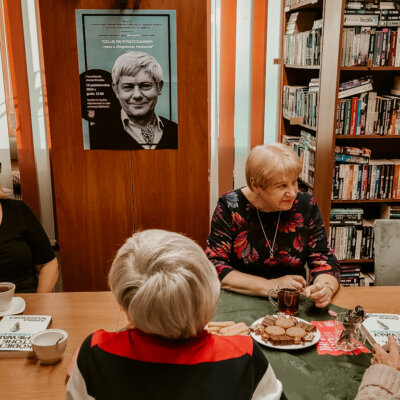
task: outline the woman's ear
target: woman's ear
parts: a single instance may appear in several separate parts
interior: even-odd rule
[[[254,192],[258,192],[258,188],[255,180],[254,177],[250,177],[250,182],[249,189]]]

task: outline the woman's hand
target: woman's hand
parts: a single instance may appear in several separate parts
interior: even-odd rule
[[[306,285],[306,281],[302,276],[298,275],[286,275],[276,279],[271,279],[270,282],[274,282],[275,286],[276,284],[276,290],[278,285],[279,285],[283,286],[287,288],[299,289],[303,289]]]
[[[314,284],[309,286],[305,289],[305,293],[306,297],[311,297],[314,301],[316,308],[323,308],[327,306],[331,303],[332,297],[334,292],[332,286],[326,282],[315,282]]]
[[[400,370],[400,355],[396,341],[393,335],[388,335],[388,344],[389,352],[385,352],[379,344],[374,344],[373,347],[374,354],[371,360],[371,364],[383,364],[396,369]]]

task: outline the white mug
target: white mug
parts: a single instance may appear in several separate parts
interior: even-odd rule
[[[8,310],[11,306],[12,299],[14,295],[15,291],[15,284],[8,282],[0,282],[0,312],[4,312]]]
[[[68,333],[66,331],[59,329],[46,329],[48,330],[41,331],[32,336],[31,339],[32,348],[35,353],[36,357],[40,360],[42,364],[53,364],[61,360],[61,359],[66,347],[68,337]]]

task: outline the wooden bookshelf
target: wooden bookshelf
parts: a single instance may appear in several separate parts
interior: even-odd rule
[[[329,226],[331,192],[332,188],[325,182],[332,182],[332,170],[335,141],[333,133],[336,116],[336,94],[338,89],[339,75],[339,46],[341,34],[342,15],[344,7],[343,0],[321,0],[317,1],[303,1],[294,6],[286,7],[283,17],[282,32],[282,44],[286,29],[286,24],[289,19],[291,11],[300,11],[312,8],[317,11],[315,19],[323,19],[320,62],[318,66],[303,66],[281,65],[281,97],[284,85],[308,85],[311,78],[319,78],[319,106],[317,110],[317,124],[315,128],[304,124],[291,124],[289,120],[283,116],[281,101],[279,110],[279,141],[283,140],[283,135],[300,135],[301,127],[315,135],[316,143],[314,184],[312,188],[322,214],[325,226]],[[283,45],[281,59],[284,60]],[[330,49],[324,52],[323,49]]]
[[[400,67],[388,66],[381,67],[369,66],[340,66],[341,60],[343,28],[343,22],[346,0],[323,0],[315,3],[305,1],[286,8],[283,14],[282,43],[286,28],[285,24],[289,19],[291,11],[304,11],[312,5],[313,8],[319,7],[323,22],[322,35],[322,50],[319,66],[296,66],[282,64],[281,85],[306,86],[308,81],[312,78],[319,77],[319,104],[317,114],[317,125],[314,129],[300,124],[291,124],[282,116],[282,104],[280,108],[280,142],[284,135],[295,136],[303,127],[316,136],[315,170],[314,175],[314,185],[301,182],[306,186],[311,188],[318,203],[326,227],[330,227],[330,212],[333,205],[337,207],[360,208],[364,209],[364,219],[379,219],[381,203],[393,204],[400,203],[400,199],[342,200],[332,200],[332,172],[334,164],[335,145],[341,145],[370,148],[372,152],[371,159],[400,159],[400,135],[382,135],[378,134],[366,135],[342,135],[336,134],[336,113],[338,101],[339,83],[367,75],[373,75],[373,91],[377,92],[378,96],[390,94],[390,90],[393,86],[393,77],[400,74]],[[352,259],[340,260],[340,263],[371,264],[375,260],[369,259]]]

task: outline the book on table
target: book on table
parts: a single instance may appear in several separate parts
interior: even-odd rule
[[[34,355],[31,344],[30,339],[37,332],[47,329],[50,325],[52,317],[47,315],[14,315],[10,316],[4,316],[0,323],[0,358],[18,358],[31,357]]]
[[[368,340],[371,344],[377,343],[386,349],[387,349],[387,335],[393,335],[400,349],[400,314],[376,313],[368,313],[366,318],[362,325],[363,330]]]

